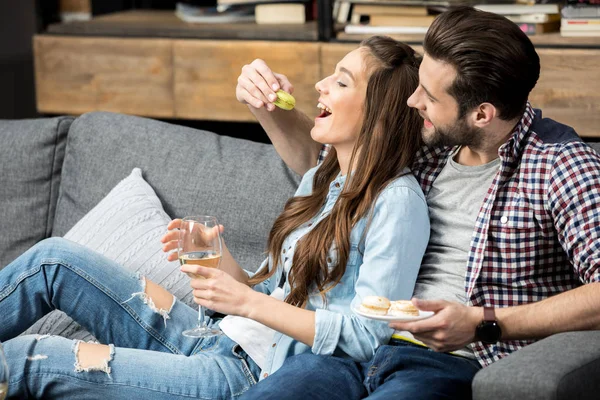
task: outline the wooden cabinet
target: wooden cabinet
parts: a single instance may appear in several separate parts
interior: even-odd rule
[[[172,41],[162,39],[85,38],[43,35],[34,37],[34,51],[37,107],[40,112],[58,114],[80,114],[95,110],[109,111],[163,118],[171,118],[175,116],[175,101],[173,93],[173,80]]]
[[[235,90],[242,67],[257,58],[261,58],[274,70],[285,74],[294,85],[294,94],[297,100],[297,107],[308,114],[314,112],[318,97],[313,84],[320,79],[319,50],[319,42],[283,42],[251,41],[217,41],[177,40],[172,42],[173,56],[175,111],[175,118],[206,119],[228,121],[254,121],[254,117],[245,106],[238,102],[235,97]]]
[[[313,84],[334,70],[336,64],[345,54],[358,46],[358,42],[347,43],[310,40],[281,41],[263,40],[204,39],[205,32],[196,27],[187,28],[199,37],[185,40],[177,27],[182,23],[169,19],[162,26],[162,35],[171,37],[152,38],[140,37],[126,38],[97,36],[105,32],[116,34],[126,25],[137,33],[150,32],[157,22],[155,15],[129,13],[119,17],[117,26],[110,17],[87,27],[86,35],[79,35],[75,24],[64,27],[68,32],[57,31],[34,36],[34,47],[37,105],[39,112],[57,114],[79,114],[90,111],[102,110],[153,117],[227,121],[254,121],[253,115],[235,99],[235,88],[242,66],[257,58],[263,58],[274,71],[285,74],[294,85],[298,108],[311,116],[315,114],[318,96]],[[600,138],[600,38],[561,38],[555,34],[531,38],[537,46],[542,66],[540,79],[530,98],[534,107],[541,108],[546,116],[574,127],[581,136]],[[422,52],[420,37],[398,37]],[[268,36],[273,32],[266,30],[260,34]]]

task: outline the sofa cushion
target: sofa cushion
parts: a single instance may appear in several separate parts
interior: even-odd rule
[[[6,121],[0,123],[0,206],[0,226],[4,230],[0,237],[0,269],[37,242],[50,236],[55,210],[60,181],[61,167],[63,161],[67,132],[73,119],[69,117]]]
[[[478,372],[472,384],[474,400],[509,400],[514,399],[525,400],[546,399],[550,400],[599,399],[600,382],[597,378],[600,371],[600,331],[591,331],[566,332],[553,335],[530,345],[494,363]]]
[[[174,218],[189,215],[207,214],[216,216],[225,227],[224,239],[236,259],[244,268],[255,270],[263,259],[268,233],[275,218],[281,211],[286,201],[294,192],[300,178],[285,166],[271,145],[242,140],[144,118],[111,113],[87,113],[74,120],[69,133],[62,178],[53,231],[53,236],[62,236],[91,209],[125,176],[135,167],[141,168],[148,183],[154,188],[167,214]]]
[[[167,225],[171,219],[164,211],[161,204],[154,191],[144,180],[140,168],[135,168],[130,175],[117,184],[106,197],[80,220],[64,237],[94,250],[117,262],[129,271],[138,273],[163,287],[185,303],[195,308],[189,278],[179,270],[179,263],[168,261],[160,239],[167,231]],[[50,334],[88,341],[95,339],[70,318],[60,311],[53,311],[35,323],[25,334]]]

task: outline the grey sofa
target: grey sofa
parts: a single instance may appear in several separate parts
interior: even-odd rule
[[[0,224],[0,268],[40,240],[52,236],[62,236],[102,199],[120,181],[136,167],[141,168],[144,178],[154,189],[168,215],[174,217],[198,213],[217,215],[226,228],[225,239],[232,252],[245,268],[256,269],[262,259],[270,226],[289,196],[293,194],[300,177],[286,167],[270,145],[226,137],[143,118],[107,113],[89,113],[77,118],[65,117],[15,121],[0,121]],[[590,399],[600,397],[600,331],[564,333],[542,340],[478,372],[473,384],[474,399]]]

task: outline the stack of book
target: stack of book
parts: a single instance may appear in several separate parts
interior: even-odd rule
[[[561,26],[560,8],[559,4],[518,4],[485,4],[475,5],[475,8],[486,11],[502,15],[514,22],[519,26],[522,31],[529,35],[541,34],[559,31]]]
[[[561,36],[600,36],[600,0],[570,0],[567,4],[561,11],[562,17],[560,30]]]
[[[255,22],[258,24],[302,24],[309,20],[313,19],[314,13],[313,0],[217,0],[216,6],[209,7],[205,7],[179,2],[176,5],[176,15],[184,21],[195,23],[222,23],[245,22]]]
[[[414,1],[392,0],[352,0],[351,2],[343,1],[336,10],[334,6],[334,17],[340,23],[350,22],[344,26],[344,32],[348,34],[425,34],[437,14],[445,10],[451,2],[445,1]],[[343,8],[345,3],[351,5],[346,14]]]

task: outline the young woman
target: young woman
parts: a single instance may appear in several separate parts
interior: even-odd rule
[[[109,260],[76,244],[57,238],[42,241],[0,272],[0,332],[11,371],[8,396],[47,398],[144,398],[148,399],[195,398],[235,398],[279,368],[287,357],[306,352],[347,357],[360,362],[370,359],[379,345],[386,343],[393,331],[385,323],[356,316],[350,308],[367,295],[379,295],[394,299],[410,299],[430,232],[425,198],[408,168],[420,144],[420,116],[406,106],[406,99],[417,88],[419,58],[411,48],[386,37],[372,37],[341,59],[332,75],[317,83],[320,113],[310,134],[318,142],[331,144],[333,148],[321,165],[306,173],[295,195],[275,222],[269,236],[269,256],[257,273],[249,277],[227,252],[219,270],[187,265],[181,271],[202,275],[205,279],[191,279],[196,302],[228,316],[210,324],[221,325],[224,335],[203,339],[189,339],[180,334],[195,323],[198,314],[154,283],[133,276]],[[59,337],[16,336],[51,309],[62,309],[96,336],[103,344],[84,343]],[[165,251],[174,249],[175,230],[164,236]],[[271,295],[281,286],[284,301]],[[179,221],[174,220],[169,229],[177,228]]]

